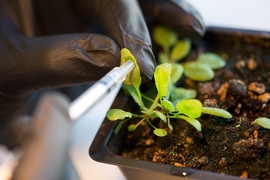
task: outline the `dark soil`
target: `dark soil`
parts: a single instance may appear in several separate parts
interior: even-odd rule
[[[222,56],[227,62],[226,67],[215,71],[215,76],[214,80],[207,82],[195,82],[185,78],[178,84],[182,86],[198,90],[198,98],[206,106],[213,106],[222,108],[227,110],[233,115],[233,119],[224,119],[207,115],[203,115],[199,120],[202,125],[202,131],[198,132],[189,124],[182,120],[176,120],[171,122],[174,128],[172,133],[169,129],[167,137],[159,138],[153,135],[152,130],[141,126],[139,131],[132,132],[128,132],[124,144],[124,149],[121,154],[125,157],[179,166],[191,167],[191,168],[232,175],[247,178],[270,179],[270,131],[251,123],[258,117],[270,117],[270,41],[266,39],[244,35],[222,34],[209,33],[202,39],[193,40],[193,50],[186,59],[186,61],[194,59],[198,55],[203,52],[214,52]],[[142,132],[143,136],[137,135]]]

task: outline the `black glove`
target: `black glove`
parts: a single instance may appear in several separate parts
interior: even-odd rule
[[[65,19],[70,20],[72,25],[74,18],[68,19],[72,14],[70,7],[63,6],[57,10],[62,19],[57,19],[57,17],[52,17],[48,20],[56,23],[55,26],[59,27],[62,31],[63,35],[45,36],[50,33],[45,31],[50,28],[55,29],[49,24],[43,23],[42,15],[50,17],[50,15],[55,13],[54,4],[65,3],[61,1],[48,1],[52,6],[39,8],[38,3],[43,3],[33,1],[34,5],[34,16],[26,18],[28,11],[18,14],[24,11],[20,9],[21,1],[16,4],[11,4],[17,1],[0,0],[0,7],[0,84],[0,128],[1,134],[6,130],[10,120],[14,118],[21,110],[29,92],[35,91],[40,89],[65,86],[75,84],[89,82],[97,80],[114,67],[120,64],[119,52],[120,48],[127,47],[137,58],[142,69],[142,74],[145,80],[151,79],[155,66],[155,60],[152,52],[150,39],[148,31],[139,8],[135,1],[129,1],[133,5],[127,9],[124,4],[117,1],[109,1],[109,4],[104,4],[102,9],[108,9],[111,2],[118,3],[119,16],[112,13],[107,21],[115,21],[114,26],[123,26],[123,29],[118,29],[114,31],[111,38],[103,35],[82,33],[80,34],[71,33],[73,30],[66,29]],[[33,33],[30,35],[28,25],[34,28]],[[121,38],[121,42],[116,42],[115,36]],[[23,32],[29,36],[34,36],[38,35],[38,37],[28,37],[24,36]],[[56,27],[55,34],[59,33]],[[34,24],[29,25],[33,20]]]
[[[72,123],[70,120],[68,112],[69,100],[64,96],[60,94],[53,93],[49,93],[42,96],[34,113],[28,124],[29,126],[28,131],[21,148],[22,152],[22,156],[19,161],[18,165],[14,172],[13,180],[29,180],[66,179],[64,171],[65,171],[67,161],[69,158],[68,154],[69,148],[69,143],[71,131]],[[71,170],[74,173],[72,177],[78,177],[74,168],[69,167],[69,174]]]
[[[9,120],[17,116],[27,98],[27,94],[34,91],[47,88],[59,87],[94,81],[100,78],[112,68],[119,65],[119,53],[120,49],[126,47],[135,55],[142,72],[143,81],[151,80],[155,67],[155,59],[151,49],[151,39],[139,5],[136,0],[106,0],[102,1],[94,0],[90,1],[82,0],[71,1],[65,0],[60,0],[56,1],[50,0],[44,1],[40,0],[26,1],[34,4],[21,3],[22,1],[13,1],[1,0],[0,5],[0,123],[0,133],[5,133],[6,128],[9,124]],[[157,20],[159,13],[165,13],[168,20],[159,23],[166,23],[168,26],[179,30],[182,25],[179,21],[185,20],[185,30],[180,32],[183,34],[192,35],[201,35],[204,31],[203,23],[193,8],[180,1],[176,4],[166,0],[161,1],[153,1],[153,11],[155,8],[153,19]],[[94,34],[88,34],[97,26],[97,30],[101,27],[104,35]],[[148,7],[151,1],[145,0],[145,3],[141,3],[143,10],[151,12]],[[149,14],[145,13],[148,18],[152,16]],[[186,8],[181,8],[182,3]],[[179,24],[173,26],[168,24]],[[176,19],[175,23],[170,22]],[[185,18],[176,18],[180,16]],[[188,10],[188,14],[184,13]],[[174,18],[168,17],[172,15]]]

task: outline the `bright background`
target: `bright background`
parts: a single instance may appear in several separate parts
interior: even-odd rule
[[[270,31],[270,10],[269,12],[270,4],[270,0],[186,0],[196,8],[200,13],[205,21],[206,25],[210,26],[229,27],[241,29],[245,29],[265,31]]]
[[[105,112],[109,109],[119,89],[117,89],[103,100],[93,109],[87,113],[79,120],[74,125],[70,154],[72,160],[82,180],[123,180],[125,179],[117,167],[110,165],[103,164],[95,162],[89,157],[88,152],[89,147],[97,131],[105,116]],[[270,31],[270,0],[198,0],[186,0],[189,2],[199,11],[205,21],[206,25],[209,26],[225,27],[243,29],[266,31]]]

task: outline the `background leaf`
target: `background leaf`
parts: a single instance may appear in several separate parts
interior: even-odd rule
[[[174,84],[182,77],[182,76],[184,72],[184,69],[182,65],[177,63],[172,63],[171,79],[173,85]]]
[[[213,69],[218,69],[224,67],[226,65],[226,61],[220,56],[214,53],[205,53],[201,55],[196,59],[197,62],[202,63],[207,65]]]
[[[160,64],[165,63],[169,63],[170,60],[167,54],[163,52],[160,52],[158,55],[158,61]]]
[[[184,39],[183,39],[177,42],[175,46],[172,48],[171,55],[171,60],[174,61],[179,61],[185,57],[190,51],[191,47],[191,43],[190,39],[186,38]]]
[[[196,97],[197,95],[197,91],[196,91],[192,89],[187,89],[179,87],[180,88],[174,88],[171,93],[171,101],[175,101],[178,100],[178,101],[186,99],[192,99]]]
[[[186,99],[188,100],[183,100],[179,102],[176,104],[176,108],[179,112],[179,114],[183,114],[189,117],[193,118],[197,118],[201,116],[202,110],[202,104],[199,100],[195,99]]]
[[[203,107],[202,110],[202,112],[208,114],[217,116],[222,117],[228,119],[228,118],[232,118],[232,115],[228,112],[222,109],[209,107]]]
[[[193,62],[189,62],[184,65],[184,72],[185,76],[193,80],[200,81],[206,81],[210,80],[214,78],[214,71],[207,65],[201,63]]]
[[[168,53],[171,46],[176,43],[178,39],[177,34],[169,29],[162,26],[159,26],[155,27],[152,34],[154,42],[161,46],[165,51],[167,53]]]

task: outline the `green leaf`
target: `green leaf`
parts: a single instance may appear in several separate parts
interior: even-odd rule
[[[207,65],[201,63],[193,62],[189,62],[184,65],[184,72],[185,76],[193,80],[200,81],[206,81],[210,80],[214,78],[214,71]]]
[[[270,129],[270,119],[265,117],[263,117],[255,119],[254,123],[255,123],[265,128]]]
[[[196,119],[189,117],[183,116],[179,116],[179,118],[183,119],[193,126],[194,127],[199,131],[201,131],[202,127],[201,129],[201,123]]]
[[[186,38],[184,39],[183,39],[177,42],[177,43],[172,49],[171,53],[171,57],[172,61],[179,61],[185,57],[190,51],[191,47],[191,43],[190,39]]]
[[[160,64],[165,63],[169,63],[170,60],[167,54],[163,52],[160,52],[158,55],[158,61]]]
[[[128,131],[132,131],[136,130],[137,126],[136,124],[130,124],[128,127]]]
[[[164,129],[156,128],[153,132],[154,134],[160,137],[163,137],[167,135],[167,131]]]
[[[124,64],[126,61],[131,60],[134,62],[135,66],[135,67],[128,75],[127,73],[126,79],[123,83],[128,85],[136,87],[134,88],[138,90],[141,84],[142,79],[140,75],[140,71],[139,67],[135,58],[128,49],[124,48],[122,48],[120,53],[121,59],[121,64]]]
[[[180,88],[174,88],[171,93],[171,101],[181,100],[188,99],[192,99],[196,97],[197,95],[197,91],[196,91],[192,89],[187,89],[179,87]]]
[[[197,118],[201,116],[202,110],[202,104],[199,100],[195,99],[186,99],[181,101],[176,104],[176,108],[179,112],[179,114],[184,114],[189,117],[193,118]]]
[[[220,56],[214,53],[205,53],[201,55],[195,60],[200,63],[206,64],[207,65],[213,69],[218,69],[224,67],[226,64],[225,60]]]
[[[139,105],[142,108],[140,109],[144,109],[144,105],[141,96],[140,87],[142,79],[140,75],[140,71],[139,67],[135,58],[128,49],[124,48],[122,48],[120,53],[121,59],[121,64],[125,63],[126,61],[131,60],[134,62],[135,66],[131,72],[126,75],[126,78],[124,82],[122,83],[124,84],[132,86],[136,89],[139,99],[140,102]]]
[[[173,112],[175,110],[173,104],[169,101],[165,99],[166,100],[162,100],[161,103],[162,107],[170,112]]]
[[[123,83],[122,88],[128,92],[132,97],[137,104],[141,107],[142,107],[141,101],[139,96],[135,88],[134,87],[129,85],[124,84]]]
[[[227,118],[232,118],[232,115],[228,112],[222,109],[209,107],[203,107],[202,110],[203,113],[217,116],[225,118],[229,119]]]
[[[124,111],[120,109],[110,109],[109,112],[108,110],[106,115],[109,120],[113,121],[118,120],[122,120],[126,118],[131,118],[132,116],[133,115],[129,112]]]
[[[182,77],[182,76],[184,72],[184,69],[182,65],[177,63],[172,63],[171,79],[173,85],[174,84]]]
[[[178,39],[177,34],[169,29],[162,26],[158,26],[154,28],[153,33],[153,40],[164,49],[166,53],[168,53],[171,46],[176,43]]]
[[[167,121],[166,116],[162,113],[158,111],[153,111],[152,113],[153,115],[159,117],[165,124]]]
[[[158,66],[157,67],[154,73],[154,76],[156,85],[160,98],[164,97],[168,98],[169,94],[170,94],[171,86],[171,77],[170,79],[171,72],[171,68],[172,68],[171,64],[167,63],[165,63]]]

